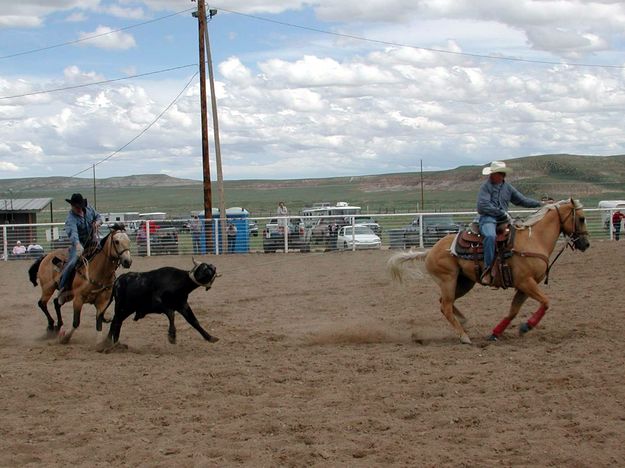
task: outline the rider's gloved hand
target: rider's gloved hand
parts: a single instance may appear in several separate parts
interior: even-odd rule
[[[76,252],[78,256],[80,256],[82,255],[84,251],[84,247],[79,243],[77,243],[76,246]]]

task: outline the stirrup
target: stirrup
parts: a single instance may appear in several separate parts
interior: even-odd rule
[[[492,286],[494,282],[494,278],[492,272],[492,266],[484,270],[480,277],[480,284],[487,286]],[[484,280],[487,275],[491,279],[487,282],[484,281]]]
[[[71,291],[64,288],[59,290],[59,294],[57,295],[56,300],[58,301],[59,305],[62,305],[72,300],[73,296]]]

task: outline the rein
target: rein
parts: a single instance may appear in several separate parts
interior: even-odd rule
[[[115,267],[112,273],[112,282],[108,284],[104,284],[91,279],[89,273],[89,265],[90,261],[83,257],[81,257],[85,273],[84,274],[77,269],[77,274],[94,286],[99,289],[90,292],[93,293],[98,293],[112,288],[115,280],[115,270],[118,268],[121,261],[121,255],[130,250],[127,248],[120,251],[117,248],[114,244],[112,234],[109,234],[110,238],[106,241],[109,244],[107,258]],[[102,251],[98,246],[93,250],[97,253],[90,259],[93,260],[98,253]],[[114,248],[116,256],[110,254]]]
[[[558,206],[555,204],[555,208],[558,215],[560,226],[560,233],[564,235],[566,239],[566,242],[552,261],[550,263],[548,256],[538,253],[518,251],[513,249],[511,250],[513,254],[523,257],[528,257],[539,258],[544,261],[547,267],[544,284],[548,286],[550,270],[567,247],[571,247],[571,250],[576,250],[575,243],[581,235],[587,235],[587,233],[578,230],[576,207],[574,203],[572,209],[564,219],[563,219]],[[564,230],[564,224],[572,215],[573,217],[574,230],[569,236]]]

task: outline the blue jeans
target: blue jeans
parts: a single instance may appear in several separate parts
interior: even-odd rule
[[[480,228],[480,232],[483,237],[484,257],[484,264],[485,268],[492,266],[495,256],[496,230],[497,224],[495,218],[488,216],[481,216],[479,222]]]
[[[59,289],[62,289],[69,285],[66,284],[71,276],[78,260],[78,255],[76,250],[76,246],[72,244],[69,249],[68,260],[63,269],[59,285]]]

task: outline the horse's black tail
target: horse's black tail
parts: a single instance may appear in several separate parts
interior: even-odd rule
[[[29,278],[35,288],[38,285],[37,280],[37,275],[39,268],[39,267],[45,256],[40,256],[42,257],[38,258],[28,270]]]

